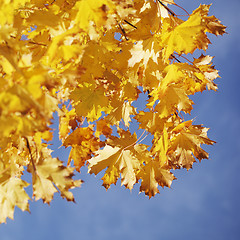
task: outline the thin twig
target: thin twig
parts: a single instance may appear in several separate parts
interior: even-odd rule
[[[148,134],[141,140],[140,140],[145,132],[147,131],[145,130],[144,130],[140,137],[133,143],[123,148],[123,150],[127,150],[126,149],[131,147],[137,144],[138,144],[139,140],[141,142],[144,138],[145,140],[145,138]]]
[[[139,140],[140,142],[141,137],[143,136],[146,131],[145,129],[140,136],[135,143],[136,144]],[[141,139],[141,141],[142,141],[142,140]]]
[[[42,46],[47,47],[47,45],[46,44],[34,42],[35,41],[23,40],[25,41],[29,42],[28,43]],[[10,37],[16,39],[16,37],[11,35],[10,36]]]
[[[183,120],[183,122],[184,120],[185,122],[184,117],[181,111],[179,112]]]
[[[136,29],[138,28],[126,20],[123,21],[128,24],[134,28]]]
[[[189,62],[194,65],[194,63],[187,58],[181,55],[177,54],[178,56],[183,58]]]
[[[183,11],[187,13],[188,17],[190,14],[187,12],[188,11],[179,5],[175,3],[173,4],[178,7],[183,10]],[[180,16],[179,14],[178,16]]]
[[[182,62],[178,59],[172,54],[171,53],[171,57],[175,59],[175,60],[180,63]]]
[[[129,40],[127,36],[126,37],[126,33],[124,29],[119,22],[118,24],[124,36],[127,41]]]
[[[35,164],[33,159],[31,150],[28,138],[26,136],[25,138],[27,146],[29,152],[32,165],[35,173],[36,173],[36,169]]]
[[[71,101],[69,101],[68,106],[67,105],[66,109],[69,110],[69,108],[71,105]]]
[[[82,121],[79,125],[81,127],[84,123],[86,119],[86,117],[84,117]]]
[[[137,144],[141,143],[149,134],[149,132],[140,140],[138,140],[140,141],[135,144]]]
[[[159,0],[157,1],[169,12],[172,16],[176,16],[176,14],[163,3]]]
[[[37,45],[47,47],[47,45],[42,43],[32,42],[34,41],[28,41],[27,39],[28,43]]]

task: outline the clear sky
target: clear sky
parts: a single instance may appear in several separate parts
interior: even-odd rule
[[[199,0],[176,0],[175,2],[184,7],[190,12],[201,3],[213,3],[210,14],[218,17],[227,28],[228,35],[210,38],[213,44],[209,47],[208,54],[215,56],[214,63],[219,70],[221,78],[216,81],[219,88],[218,92],[204,92],[193,97],[195,104],[192,117],[196,117],[196,124],[202,124],[210,128],[209,137],[218,142],[214,146],[204,147],[210,154],[210,160],[204,160],[200,163],[195,163],[192,170],[176,170],[174,173],[178,179],[173,182],[171,189],[160,189],[160,193],[150,200],[142,194],[138,194],[138,186],[131,192],[118,184],[107,191],[101,185],[100,176],[86,175],[87,169],[83,170],[81,178],[85,181],[81,188],[74,190],[76,204],[62,200],[60,196],[56,194],[50,206],[39,201],[30,203],[31,215],[16,208],[14,221],[8,219],[6,224],[0,225],[0,240],[21,240],[32,239],[36,240],[51,239],[65,240],[69,239],[100,240],[117,239],[157,240],[162,239],[175,240],[240,240],[240,188],[239,179],[240,157],[240,126],[240,79],[239,75],[240,67],[239,61],[240,57],[240,0],[219,0],[215,1]],[[65,149],[59,149],[54,154],[62,160],[67,160],[68,154]],[[55,139],[54,144],[57,149],[59,144]]]

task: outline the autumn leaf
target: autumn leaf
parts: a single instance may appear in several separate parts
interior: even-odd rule
[[[77,88],[71,93],[70,98],[74,101],[75,105],[76,113],[79,117],[83,116],[87,116],[90,122],[91,121],[97,120],[100,116],[101,118],[102,111],[107,110],[109,109],[108,104],[109,100],[108,99],[105,95],[104,89],[100,88],[94,89],[94,87],[88,87],[86,86],[81,88]]]
[[[134,44],[132,50],[131,48],[130,52],[132,56],[128,61],[128,65],[129,67],[133,67],[135,64],[141,62],[139,61],[143,61],[143,65],[146,67],[150,59],[151,59],[156,63],[158,63],[158,58],[160,57],[160,53],[161,49],[158,42],[156,38],[152,37],[145,40],[139,41],[135,44]]]
[[[68,163],[69,165],[71,161],[73,158],[74,164],[74,165],[77,171],[80,171],[80,168],[85,165],[86,160],[91,158],[91,155],[101,147],[105,144],[93,135],[94,131],[89,127],[84,127],[86,128],[78,128],[71,133],[65,140],[63,144],[66,147],[71,146],[72,148],[69,156]]]
[[[184,54],[193,53],[198,46],[197,46],[196,42],[203,38],[204,24],[202,21],[201,15],[197,12],[196,12],[191,15],[190,16],[188,20],[182,23],[177,26],[171,31],[168,33],[162,35],[162,42],[164,46],[168,46],[164,49],[165,60],[167,60],[174,51],[175,51],[180,54],[184,53],[186,53]],[[207,41],[205,45],[201,48],[206,49],[209,42]]]
[[[170,187],[172,183],[172,182],[175,178],[174,176],[169,170],[167,166],[160,167],[159,163],[156,161],[151,160],[148,162],[146,162],[141,172],[140,171],[137,177],[142,180],[140,188],[140,191],[143,192],[151,198],[152,197],[159,193],[158,186],[165,187]]]
[[[30,198],[25,191],[24,188],[26,188],[29,184],[21,179],[13,177],[10,178],[10,179],[3,184],[0,185],[0,193],[1,191],[0,198],[0,209],[1,213],[0,218],[0,222],[6,222],[6,218],[8,217],[12,219],[13,219],[14,211],[15,206],[19,207],[22,211],[29,211],[29,206],[28,202]]]
[[[102,134],[106,136],[107,137],[111,136],[112,132],[112,130],[109,123],[105,120],[107,119],[99,119],[101,120],[97,121],[96,131],[95,132],[95,136],[98,137]]]
[[[172,153],[172,161],[176,168],[181,167],[188,169],[192,168],[192,164],[196,161],[193,155],[200,161],[203,159],[208,159],[208,153],[201,148],[201,144],[206,144],[211,145],[215,142],[207,138],[207,133],[208,129],[203,127],[199,125],[192,125],[192,121],[187,121],[189,122],[182,123],[177,126],[172,130],[176,133],[171,142],[171,146],[169,149],[169,153]]]
[[[65,108],[66,113],[64,115],[60,116],[59,127],[59,138],[61,139],[65,139],[68,135],[71,130],[75,130],[78,127],[79,123],[82,123],[82,119],[77,116],[75,110],[75,109],[68,111]]]
[[[201,4],[197,9],[192,12],[195,13],[200,13],[204,20],[204,23],[207,29],[205,31],[209,32],[216,35],[221,35],[225,33],[226,26],[222,25],[220,21],[214,16],[208,16],[209,10],[211,5]]]
[[[85,29],[83,30],[87,30],[89,26],[89,22],[92,20],[93,21],[99,26],[104,23],[105,17],[105,9],[108,2],[107,0],[96,1],[92,0],[84,0],[77,2],[77,4],[75,6],[76,10],[78,10],[78,12],[75,19],[79,25],[79,27]]]
[[[112,111],[106,118],[111,124],[119,124],[122,119],[125,125],[125,126],[129,126],[129,125],[131,121],[131,115],[134,115],[135,113],[135,108],[131,106],[132,105],[128,102],[124,101],[124,102],[114,99],[112,102],[113,106],[116,106]]]
[[[30,15],[27,20],[30,23],[35,24],[39,26],[39,25],[55,27],[58,26],[59,22],[61,19],[60,17],[54,14],[55,13],[51,11],[51,8],[43,10],[44,9],[38,10],[34,10]]]
[[[73,194],[68,191],[72,188],[81,186],[81,180],[72,180],[73,174],[73,168],[63,166],[62,162],[56,158],[52,158],[50,155],[51,150],[44,148],[40,151],[40,156],[34,156],[31,152],[31,165],[29,165],[28,170],[32,174],[33,194],[36,200],[42,199],[44,203],[45,202],[49,204],[53,197],[54,193],[59,191],[62,197],[67,199],[69,201],[74,201]]]
[[[144,129],[153,134],[157,131],[160,132],[162,132],[164,125],[166,121],[166,119],[160,117],[160,114],[155,112],[148,112],[140,111],[138,115],[135,116],[135,119],[140,123],[139,128]]]
[[[159,137],[156,135],[160,135],[155,133],[155,137],[152,148],[152,152],[155,157],[158,157],[159,161],[160,168],[161,167],[165,165],[168,165],[168,158],[167,154],[169,146],[169,142],[168,135],[166,128],[163,128],[163,130]]]
[[[148,106],[151,107],[155,104],[154,98],[159,100],[159,101],[156,106],[155,109],[159,114],[161,118],[163,118],[167,117],[173,112],[177,110],[179,111],[183,111],[187,113],[191,113],[193,101],[189,99],[183,88],[181,88],[175,87],[175,84],[173,84],[167,88],[166,92],[162,95],[161,90],[160,92],[156,91],[153,92],[153,99],[149,99],[149,103]],[[154,95],[156,94],[157,96]]]
[[[89,160],[90,165],[89,166],[89,173],[93,173],[96,175],[101,171],[107,168],[107,169],[102,179],[103,181],[103,185],[108,189],[111,184],[116,184],[121,172],[122,176],[122,184],[129,188],[131,190],[136,182],[135,169],[139,166],[138,160],[134,158],[129,150],[125,150],[118,147],[114,148],[108,145],[104,149],[97,152],[97,156]]]
[[[103,149],[96,152],[96,156],[88,160],[89,164],[88,169],[89,167],[89,173],[93,173],[96,175],[103,170],[107,168],[104,175],[102,179],[103,181],[103,185],[107,190],[111,184],[116,184],[117,181],[121,173],[122,184],[131,190],[136,182],[136,174],[140,167],[141,159],[137,158],[135,153],[136,149],[134,149],[134,144],[137,140],[135,135],[130,136],[129,132],[121,131],[122,138],[113,137],[110,141],[110,145],[106,145]],[[117,147],[112,147],[111,145],[115,145]]]

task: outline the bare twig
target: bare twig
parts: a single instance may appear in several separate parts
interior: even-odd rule
[[[175,60],[180,63],[182,62],[178,59],[172,54],[171,53],[171,57],[175,59]]]
[[[186,11],[187,16],[191,15],[187,12],[188,11],[179,5],[175,3],[173,4],[178,7],[184,11],[185,13]],[[178,16],[180,16],[179,14]]]
[[[127,36],[126,37],[126,33],[124,29],[119,22],[118,24],[124,36],[127,41],[129,40]]]
[[[134,28],[136,29],[138,28],[126,20],[123,21],[128,24]]]
[[[34,42],[35,41],[23,40],[25,41],[29,42],[28,43],[37,45],[47,47],[47,45],[42,43]],[[16,37],[11,35],[10,36],[10,37],[16,39]]]
[[[157,1],[169,12],[172,16],[176,16],[176,14],[163,3],[159,0]]]
[[[27,146],[29,152],[32,165],[35,173],[36,173],[36,169],[32,154],[30,145],[29,141],[27,137],[25,137],[26,142]]]

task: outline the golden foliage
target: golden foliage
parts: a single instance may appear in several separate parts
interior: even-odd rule
[[[133,0],[55,0],[3,0],[0,4],[0,213],[0,222],[6,222],[7,217],[13,219],[15,206],[28,211],[30,198],[24,189],[31,184],[35,201],[41,199],[48,204],[52,201],[54,193],[58,192],[69,201],[74,201],[73,194],[68,190],[81,186],[82,180],[73,180],[74,169],[80,172],[81,167],[86,165],[91,173],[105,172],[102,178],[103,184],[107,189],[121,178],[122,185],[131,190],[136,183],[140,183],[140,190],[150,197],[159,192],[158,187],[170,186],[175,177],[171,171],[180,168],[191,169],[194,162],[208,157],[208,153],[201,148],[201,144],[214,144],[207,136],[207,129],[199,125],[193,125],[193,121],[184,121],[182,112],[190,114],[193,103],[188,96],[206,90],[217,90],[214,80],[219,76],[212,63],[213,56],[200,54],[199,58],[191,58],[191,53],[197,54],[197,50],[207,50],[209,42],[207,33],[221,35],[225,33],[225,28],[215,16],[208,16],[210,5],[201,5],[183,20],[171,9],[171,5],[175,4],[173,0]],[[52,138],[52,126],[53,112],[57,112],[59,119],[59,137],[64,147],[72,147],[67,163],[52,157],[48,147]],[[144,110],[136,109],[135,101],[141,100],[141,93],[148,94],[148,100]],[[140,129],[144,129],[140,137],[138,129],[134,134],[131,129],[133,119]],[[32,183],[28,183],[22,179],[27,169],[32,176]],[[152,137],[152,146],[140,143],[148,136]],[[70,167],[72,160],[74,167]]]

